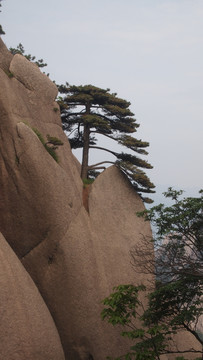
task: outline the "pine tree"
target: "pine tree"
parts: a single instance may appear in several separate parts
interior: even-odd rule
[[[38,67],[43,68],[41,67],[45,67],[48,65],[43,61],[45,60],[41,59],[36,60],[36,57],[31,55],[32,54],[27,54],[26,56],[24,46],[20,43],[19,43],[16,48],[14,48],[10,47],[9,50],[13,55],[19,54],[24,56],[30,61],[35,63]]]
[[[81,179],[87,179],[93,171],[104,168],[104,163],[112,163],[117,165],[128,177],[137,192],[141,192],[152,193],[154,186],[141,168],[146,169],[151,169],[152,167],[148,162],[135,155],[130,154],[133,152],[143,155],[148,154],[145,148],[149,146],[149,143],[135,138],[129,134],[134,134],[139,126],[136,121],[133,113],[129,110],[130,102],[117,97],[117,93],[110,93],[110,89],[102,89],[91,85],[79,86],[70,86],[67,82],[66,85],[59,86],[59,92],[64,95],[58,100],[61,107],[61,113],[63,128],[69,135],[69,139],[72,149],[83,148],[81,175]],[[99,163],[93,165],[89,165],[89,149],[97,149],[107,151],[116,157],[115,162],[105,160]],[[112,140],[114,140],[120,145],[125,147],[131,151],[131,153],[118,152],[104,147],[97,146],[98,135],[102,135]]]

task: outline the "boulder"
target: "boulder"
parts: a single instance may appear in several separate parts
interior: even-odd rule
[[[0,353],[0,359],[5,360],[64,360],[64,355],[59,336],[53,320],[37,288],[19,260],[2,235],[0,233],[0,300],[1,306],[0,311],[1,315],[0,336],[1,340]]]
[[[40,72],[39,67],[35,64],[30,62],[23,56],[19,54],[16,54],[11,61],[9,69],[12,75],[27,89],[34,93],[35,97],[37,97],[41,103],[51,105],[51,102],[55,101],[58,91],[56,85],[52,82],[50,80],[48,76]],[[46,118],[48,121],[47,117]]]
[[[93,230],[99,236],[100,241],[95,244],[97,257],[99,257],[101,267],[99,271],[103,274],[103,278],[110,292],[112,287],[121,283],[145,283],[152,280],[145,275],[137,277],[134,267],[131,266],[130,250],[141,243],[143,237],[152,237],[151,229],[149,223],[144,221],[144,219],[137,216],[137,212],[145,210],[143,202],[140,197],[136,192],[126,176],[115,166],[111,166],[100,175],[92,185],[89,196],[89,214]],[[153,246],[149,244],[153,258]]]

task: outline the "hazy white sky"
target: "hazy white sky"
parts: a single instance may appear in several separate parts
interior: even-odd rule
[[[171,186],[187,190],[186,196],[203,186],[203,100],[203,0],[71,0],[41,0],[29,1],[3,0],[0,21],[6,34],[3,39],[8,47],[15,46],[20,42],[25,46],[25,51],[44,59],[48,64],[47,71],[52,79],[59,83],[68,83],[79,85],[91,84],[104,88],[108,87],[119,96],[131,102],[131,108],[140,126],[135,137],[150,142],[148,161],[155,167],[147,173],[159,190]]]

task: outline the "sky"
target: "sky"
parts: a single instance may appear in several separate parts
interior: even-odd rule
[[[67,82],[72,85],[83,85],[90,84],[116,92],[119,97],[131,102],[130,108],[140,126],[134,136],[150,143],[149,154],[146,159],[154,168],[145,172],[156,186],[157,194],[153,197],[155,201],[163,201],[160,194],[170,186],[185,190],[185,196],[197,196],[199,188],[203,188],[203,65],[203,0],[71,0],[41,0],[29,1],[3,0],[0,16],[0,23],[7,34],[2,37],[7,46],[16,47],[21,41],[26,51],[48,63],[46,70],[50,74],[50,78],[60,84]],[[92,158],[94,163],[94,157],[100,161],[100,155],[93,153]]]

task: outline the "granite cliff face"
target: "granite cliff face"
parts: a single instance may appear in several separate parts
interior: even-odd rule
[[[0,359],[9,360],[52,360],[103,360],[108,356],[118,356],[128,349],[127,339],[121,340],[118,330],[100,320],[101,300],[111,292],[113,286],[123,283],[146,283],[154,280],[136,275],[130,264],[129,250],[141,241],[141,235],[151,235],[150,226],[140,218],[136,217],[136,212],[144,209],[142,201],[132,188],[125,176],[114,166],[107,169],[93,183],[89,193],[88,204],[89,212],[83,205],[83,185],[80,178],[78,164],[72,153],[67,139],[62,130],[58,106],[55,102],[57,88],[36,66],[19,55],[11,56],[0,38],[0,231],[4,235],[0,237],[1,271],[1,309],[3,319],[0,326],[1,342],[5,345],[0,347]],[[57,152],[59,159],[58,164],[46,150],[36,133],[41,134],[45,140],[48,134],[59,138],[65,143]]]
[[[21,269],[40,292],[41,300],[49,316],[42,318],[45,325],[50,328],[53,334],[57,327],[59,337],[55,336],[55,359],[61,359],[61,353],[58,349],[60,339],[66,359],[82,360],[93,359],[104,359],[108,355],[121,354],[127,347],[126,340],[122,341],[118,332],[100,319],[101,300],[111,292],[112,287],[121,283],[140,282],[145,279],[137,279],[134,271],[130,265],[129,249],[139,240],[140,232],[150,234],[150,227],[135,216],[136,211],[143,209],[142,201],[119,170],[115,167],[110,168],[101,174],[91,187],[88,204],[89,212],[84,208],[82,199],[83,189],[77,162],[73,156],[67,139],[62,130],[58,106],[55,102],[57,88],[36,66],[19,55],[12,56],[1,41],[0,55],[0,79],[1,83],[0,96],[0,110],[1,114],[0,135],[1,144],[0,151],[1,160],[0,187],[0,230],[5,238],[10,252],[21,260]],[[45,140],[47,134],[57,137],[65,143],[58,151],[59,160],[58,164],[48,153],[35,132],[41,134]],[[46,347],[46,339],[39,339],[39,327],[42,323],[38,326],[32,325],[34,344],[39,343],[39,348]],[[23,277],[15,271],[16,283],[18,293],[18,280],[23,284]],[[14,323],[10,329],[12,335],[16,330]],[[50,359],[45,350],[44,359]],[[25,327],[30,327],[29,317]],[[23,316],[18,314],[23,324]],[[18,347],[19,338],[15,338]],[[51,325],[49,317],[54,320]],[[27,358],[31,359],[25,350]],[[36,355],[38,349],[36,344]]]

